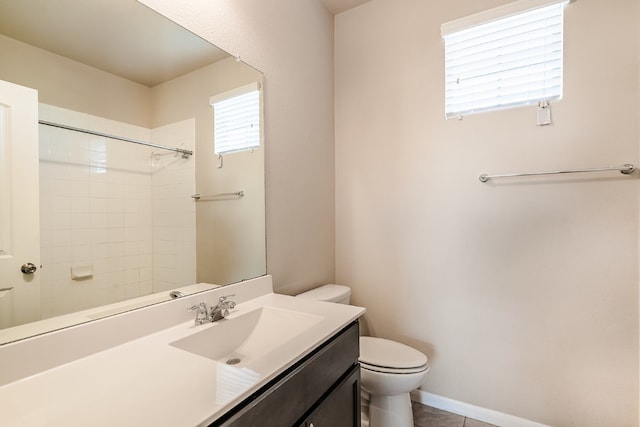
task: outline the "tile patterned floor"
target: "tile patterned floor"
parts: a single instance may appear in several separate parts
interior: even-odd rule
[[[414,427],[495,427],[495,426],[462,416],[444,411],[417,403],[413,401]]]

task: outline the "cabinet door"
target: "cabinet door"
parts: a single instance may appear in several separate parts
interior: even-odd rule
[[[361,423],[360,414],[360,371],[357,364],[334,390],[323,400],[312,414],[307,419],[304,425],[306,427],[359,427]]]
[[[307,414],[316,412],[319,402],[329,395],[353,373],[355,368],[359,376],[358,362],[359,348],[359,327],[356,321],[325,343],[321,347],[287,370],[270,384],[259,390],[225,415],[212,423],[209,427],[278,427],[303,426]],[[330,424],[325,425],[335,427],[346,425],[353,427],[360,424]],[[359,388],[356,397],[359,399]]]

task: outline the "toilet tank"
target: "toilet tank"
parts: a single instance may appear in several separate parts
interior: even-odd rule
[[[328,284],[310,290],[297,295],[297,297],[315,300],[345,304],[349,304],[350,302],[351,289],[347,286],[334,284]]]

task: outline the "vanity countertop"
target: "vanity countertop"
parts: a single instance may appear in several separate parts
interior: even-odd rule
[[[269,353],[269,364],[255,364],[250,368],[232,367],[183,350],[169,344],[216,324],[194,325],[193,321],[185,322],[10,383],[0,387],[0,425],[5,427],[22,426],[36,427],[83,426],[206,426],[237,404],[244,398],[295,363],[363,314],[364,308],[312,301],[270,293],[239,304],[229,317],[263,307],[300,311],[323,318],[308,330]]]

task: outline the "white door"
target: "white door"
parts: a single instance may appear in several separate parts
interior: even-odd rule
[[[40,319],[40,298],[39,271],[24,274],[21,270],[22,265],[28,266],[24,270],[29,271],[30,264],[40,268],[39,227],[38,125],[38,91],[0,80],[0,328],[7,327]]]

